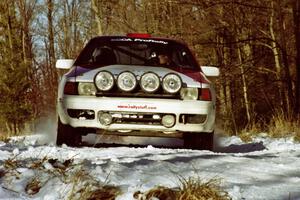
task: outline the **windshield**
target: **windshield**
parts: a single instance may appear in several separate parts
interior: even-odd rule
[[[188,48],[184,45],[173,41],[169,41],[150,39],[142,39],[120,38],[104,38],[99,37],[91,40],[86,46],[80,54],[76,60],[75,65],[80,66],[91,68],[96,68],[101,66],[117,64],[124,65],[154,66],[161,66],[178,67],[199,70],[197,63]]]

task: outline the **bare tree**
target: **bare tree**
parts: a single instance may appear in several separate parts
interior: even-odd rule
[[[298,0],[293,0],[292,3],[293,17],[294,27],[295,45],[296,56],[295,58],[296,72],[295,97],[295,115],[296,117],[300,117],[299,114],[300,116],[300,1]]]

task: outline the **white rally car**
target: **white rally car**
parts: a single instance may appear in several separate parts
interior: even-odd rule
[[[61,79],[58,90],[57,110],[58,114],[57,145],[66,144],[72,146],[80,145],[82,136],[91,133],[125,136],[169,137],[182,138],[187,148],[206,149],[212,150],[213,146],[213,140],[215,120],[215,92],[211,83],[206,77],[211,76],[219,76],[219,68],[211,67],[200,67],[190,50],[184,43],[169,39],[154,38],[147,34],[129,34],[125,36],[106,36],[96,37],[90,40],[75,61],[68,59],[57,60],[56,68],[65,69],[71,69]]]

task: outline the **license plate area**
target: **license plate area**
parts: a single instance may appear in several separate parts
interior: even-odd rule
[[[161,121],[163,116],[162,114],[152,113],[143,113],[125,112],[110,112],[111,115],[113,119],[113,123],[118,124],[139,124],[158,125],[162,125]]]

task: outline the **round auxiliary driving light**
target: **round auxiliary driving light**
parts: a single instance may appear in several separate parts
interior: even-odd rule
[[[135,75],[133,73],[129,72],[123,72],[120,74],[119,75],[117,79],[117,85],[122,91],[129,92],[135,89],[136,85],[137,85],[137,81]]]
[[[112,118],[111,114],[103,112],[99,112],[98,116],[99,120],[99,121],[102,125],[107,126],[111,124],[112,122]]]
[[[163,88],[166,92],[173,94],[176,93],[180,90],[182,86],[182,82],[180,77],[176,74],[172,73],[168,74],[163,78],[162,84]]]
[[[143,74],[140,80],[140,85],[143,90],[150,93],[153,92],[157,91],[160,85],[160,81],[159,76],[152,72],[148,72],[144,74]]]
[[[171,115],[164,115],[162,118],[162,122],[163,126],[167,127],[168,128],[172,127],[173,125],[174,127],[175,121],[175,116]]]
[[[114,78],[112,74],[110,72],[106,71],[101,71],[97,73],[94,80],[95,82],[95,84],[98,90],[103,91],[108,91],[113,88],[114,84]]]

